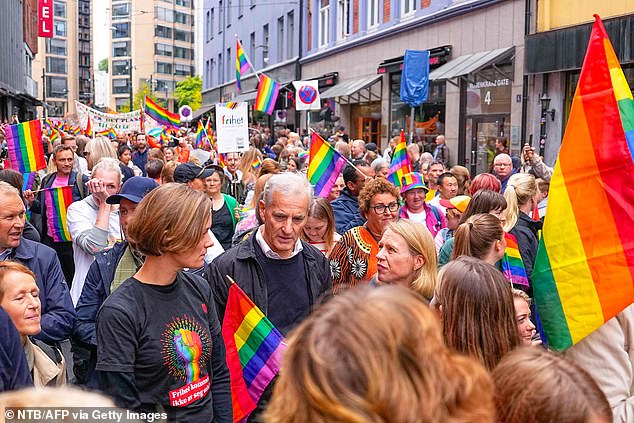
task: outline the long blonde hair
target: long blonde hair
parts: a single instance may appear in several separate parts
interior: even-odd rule
[[[507,203],[506,216],[506,221],[503,230],[507,232],[513,229],[519,219],[520,207],[528,203],[538,192],[536,180],[534,176],[524,173],[518,173],[511,176],[508,181],[506,188],[504,192],[504,197]]]
[[[252,165],[258,157],[262,163],[263,157],[262,153],[257,149],[252,146],[249,150],[242,155],[238,168],[243,174],[242,180],[244,181],[255,180],[256,176],[256,170],[254,170]]]
[[[378,288],[356,287],[336,296],[313,313],[291,334],[271,401],[264,417],[266,423],[308,422],[315,423],[417,423],[456,422],[487,423],[495,421],[490,377],[481,365],[471,358],[457,354],[445,346],[438,319],[414,290],[398,286],[383,286]]]
[[[424,225],[413,222],[407,219],[401,219],[391,223],[387,226],[386,230],[390,230],[404,239],[407,244],[412,255],[421,255],[424,259],[424,264],[419,269],[414,271],[415,277],[411,284],[411,286],[414,290],[427,299],[431,299],[435,290],[437,275],[437,258],[434,240],[430,232]]]
[[[97,137],[87,142],[85,149],[85,153],[88,153],[87,161],[89,165],[90,170],[99,163],[102,158],[107,157],[117,159],[117,154],[112,144],[109,140],[104,137]]]

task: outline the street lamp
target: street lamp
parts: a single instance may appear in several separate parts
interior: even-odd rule
[[[555,118],[555,109],[549,109],[551,100],[545,92],[540,98],[541,109],[540,128],[540,136],[539,155],[543,157],[544,156],[546,139],[547,138],[546,129],[547,116],[550,115],[552,122]]]

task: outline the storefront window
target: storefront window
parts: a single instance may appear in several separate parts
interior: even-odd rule
[[[445,109],[446,93],[446,83],[431,81],[429,87],[428,98],[426,102],[415,108],[414,119],[415,135],[421,139],[426,138],[432,139],[439,134],[444,134]],[[411,110],[409,105],[401,101],[400,96],[401,73],[390,73],[390,136],[397,136],[402,128],[409,137]]]

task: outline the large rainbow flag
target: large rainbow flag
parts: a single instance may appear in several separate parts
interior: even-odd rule
[[[178,127],[180,124],[180,115],[169,111],[163,108],[159,105],[146,96],[145,99],[144,112],[148,115],[153,119],[160,124],[168,127],[173,126]]]
[[[230,287],[222,327],[222,333],[226,348],[226,359],[230,374],[234,422],[244,422],[255,408],[263,392],[279,371],[281,357],[286,346],[282,335],[236,283],[232,283]]]
[[[412,172],[412,168],[411,163],[407,154],[405,137],[403,131],[400,132],[400,141],[396,146],[393,154],[387,179],[395,185],[395,186],[400,187],[404,176]]]
[[[13,125],[5,126],[6,140],[11,168],[24,174],[46,168],[46,162],[42,142],[41,123],[38,119]]]
[[[327,198],[340,173],[345,165],[347,161],[344,157],[317,134],[313,131],[311,139],[309,162],[307,173],[307,178],[314,187],[314,195]]]
[[[273,113],[280,89],[280,84],[263,74],[261,75],[255,102],[255,109],[259,111],[264,112],[270,115]]]
[[[630,211],[634,202],[634,100],[601,19],[595,14],[595,21],[573,101],[568,122],[550,186],[548,210],[532,276],[533,290],[538,310],[549,345],[556,350],[564,350],[585,337],[634,302],[634,217]]]
[[[49,188],[44,190],[44,197],[46,208],[48,234],[52,237],[54,242],[69,242],[73,240],[67,227],[67,221],[66,217],[68,208],[73,201],[72,194],[72,186],[62,186],[64,187]]]
[[[237,89],[241,91],[241,77],[249,70],[250,66],[240,42],[237,38],[236,41],[236,81]]]

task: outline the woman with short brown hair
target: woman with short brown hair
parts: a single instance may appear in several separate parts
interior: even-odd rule
[[[182,269],[202,267],[208,247],[213,244],[208,234],[211,223],[211,203],[205,195],[182,184],[166,184],[152,191],[138,205],[134,217],[128,227],[128,240],[131,246],[145,256],[145,261],[132,278],[125,281],[103,304],[97,317],[97,369],[101,375],[100,388],[114,398],[119,406],[137,411],[165,409],[169,420],[228,422],[232,420],[230,387],[224,347],[212,292],[207,281]]]

